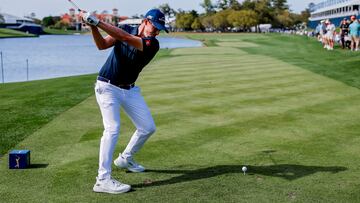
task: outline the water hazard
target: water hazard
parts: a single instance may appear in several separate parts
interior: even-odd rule
[[[0,71],[0,82],[2,82],[3,77],[5,83],[12,82],[43,79],[86,74],[97,73],[105,61],[111,49],[100,51],[96,48],[90,35],[45,35],[38,38],[14,38],[0,39],[0,51],[3,55],[3,62],[4,76]],[[158,37],[161,48],[201,47],[202,43],[198,41],[179,38],[165,37]]]

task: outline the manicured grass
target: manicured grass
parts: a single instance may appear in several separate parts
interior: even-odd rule
[[[36,36],[32,34],[29,34],[22,32],[14,30],[2,28],[0,28],[0,38],[18,37],[32,37]]]
[[[29,82],[11,83],[0,84],[0,92],[1,98],[0,113],[0,156],[5,153],[26,137],[30,135],[49,122],[57,116],[87,98],[93,93],[92,88],[95,81],[95,75],[88,75],[85,76],[62,78]]]
[[[359,89],[345,83],[340,78],[317,73],[301,63],[295,64],[287,54],[282,61],[281,53],[264,54],[272,45],[257,43],[267,39],[275,44],[290,43],[289,36],[226,34],[220,35],[192,35],[192,37],[213,41],[213,47],[167,50],[145,69],[138,83],[153,113],[157,128],[157,132],[135,158],[149,169],[147,173],[135,174],[114,168],[112,176],[133,186],[134,192],[118,195],[98,194],[91,192],[97,171],[98,148],[102,130],[102,121],[93,95],[55,117],[15,146],[32,150],[33,169],[16,171],[7,169],[7,159],[3,157],[0,163],[0,202],[208,202],[360,202],[360,172],[359,143],[360,119],[358,102],[360,95]],[[134,129],[127,117],[123,115],[120,137],[116,152],[123,150]],[[294,52],[300,42],[295,39],[292,46],[274,47],[273,51]],[[307,56],[305,50],[294,56],[293,61]],[[248,174],[244,176],[241,170],[242,165],[248,165]],[[79,85],[62,92],[70,95]],[[325,63],[323,58],[318,60],[320,64]],[[75,76],[67,81],[78,80]],[[343,71],[344,77],[351,74]],[[34,88],[33,92],[42,91]]]
[[[199,34],[183,34],[179,33],[176,35],[182,35],[194,39],[201,40],[212,45],[219,46],[215,42],[218,40],[227,42],[222,42],[222,45],[227,46],[233,46],[234,41],[238,43],[237,47],[245,51],[250,54],[262,55],[269,56],[314,72],[340,81],[354,87],[360,88],[360,52],[352,52],[348,50],[343,50],[337,45],[335,51],[328,51],[322,48],[320,43],[316,42],[314,38],[310,38],[303,36],[271,34],[263,35],[260,36],[255,34],[244,34],[240,42],[237,34],[231,34],[224,36],[220,34],[207,34],[203,35]],[[258,46],[243,46],[245,42],[256,44]]]

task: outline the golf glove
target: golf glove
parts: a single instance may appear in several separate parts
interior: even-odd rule
[[[96,26],[99,24],[100,20],[94,16],[89,13],[84,13],[82,17],[85,22],[85,23]]]

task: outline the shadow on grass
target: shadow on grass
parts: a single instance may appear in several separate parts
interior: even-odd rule
[[[35,169],[44,168],[48,168],[46,167],[50,164],[32,164],[27,168],[30,169]]]
[[[132,187],[137,188],[166,185],[203,179],[231,173],[239,173],[239,176],[243,174],[241,165],[220,165],[211,167],[192,170],[164,170],[150,169],[145,171],[148,172],[158,173],[175,174],[181,174],[181,175],[164,180],[157,181],[153,181],[147,180],[141,184],[132,185]],[[248,166],[248,171],[247,175],[261,175],[282,178],[291,181],[297,179],[319,172],[325,172],[336,173],[347,170],[347,167],[331,166],[327,167],[317,166],[289,165],[291,164],[278,164],[280,165],[260,166]]]

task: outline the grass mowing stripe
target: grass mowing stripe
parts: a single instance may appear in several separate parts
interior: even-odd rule
[[[259,72],[266,71],[282,71],[286,70],[295,71],[294,69],[289,69],[289,67],[284,65],[285,64],[268,64],[264,65],[260,64],[249,64],[244,67],[235,65],[231,65],[223,64],[225,65],[217,66],[208,66],[208,69],[191,69],[179,71],[180,70],[174,71],[170,70],[172,71],[165,73],[163,72],[159,74],[160,78],[169,75],[177,74],[175,75],[180,76],[187,76],[191,75],[195,77],[199,77],[200,76],[196,74],[198,73],[206,73],[206,75],[210,74],[214,74],[223,73],[225,70],[229,74],[233,73],[234,74],[239,73],[237,74],[251,73],[258,74]],[[159,76],[154,76],[157,77]]]
[[[207,81],[208,82],[212,85],[222,84],[226,84],[230,85],[234,83],[235,82],[244,83],[248,83],[255,82],[258,80],[275,80],[284,78],[284,75],[280,73],[277,74],[264,76],[260,77],[256,77],[241,79],[234,78],[225,80],[224,82],[224,78],[218,77],[216,79],[206,78],[197,78],[197,80],[205,82]],[[186,86],[191,87],[197,89],[196,84],[195,82],[194,84],[194,80],[187,79],[183,78],[185,79],[173,79],[171,82],[171,79],[164,79],[158,82],[163,85],[159,85],[161,86],[165,85],[168,83],[185,83],[189,84]],[[298,77],[302,78],[303,74],[295,73],[297,74],[291,74],[285,75],[285,76],[290,77]]]
[[[162,100],[171,100],[177,98],[182,98],[184,99],[194,97],[198,98],[206,95],[210,95],[225,96],[227,101],[228,100],[232,101],[231,98],[240,95],[246,98],[253,98],[255,95],[255,98],[262,98],[267,95],[280,96],[291,91],[292,94],[296,93],[299,91],[306,93],[312,93],[316,91],[324,92],[330,88],[331,90],[331,86],[327,85],[319,85],[319,87],[316,83],[310,84],[304,83],[300,85],[297,85],[296,82],[287,80],[283,83],[279,83],[272,85],[259,83],[263,85],[252,87],[230,88],[226,89],[226,84],[224,84],[224,88],[220,87],[217,88],[213,87],[205,88],[207,92],[204,92],[204,88],[193,88],[189,91],[190,88],[179,88],[175,87],[171,88],[159,88],[158,93],[168,93],[168,97],[162,98]],[[150,99],[156,98],[156,96],[155,95],[147,97]],[[177,92],[174,96],[173,92]],[[234,93],[235,90],[238,93]],[[332,87],[336,87],[335,85]]]
[[[231,103],[223,103],[224,108],[218,107],[216,108],[219,110],[215,111],[213,110],[212,114],[202,114],[198,115],[203,119],[195,122],[200,122],[205,124],[210,123],[215,124],[218,122],[215,122],[219,117],[225,121],[230,121],[234,119],[244,118],[251,119],[256,118],[263,115],[266,116],[270,116],[274,114],[280,114],[288,111],[292,109],[296,109],[306,107],[310,107],[315,105],[322,104],[331,103],[337,100],[330,98],[319,101],[313,102],[307,102],[307,100],[313,99],[318,97],[310,98],[312,97],[308,97],[302,101],[297,101],[301,103],[295,103],[291,105],[284,105],[287,98],[277,99],[276,101],[268,102],[270,99],[258,99],[259,104],[255,105],[256,100],[252,100],[248,103],[239,101],[236,105],[231,105]],[[341,97],[337,99],[348,99],[357,98],[354,96],[350,96],[348,97]],[[189,108],[183,108],[190,114],[193,109]],[[221,117],[215,114],[220,112],[223,113]],[[296,100],[296,98],[289,97],[288,100]],[[238,106],[246,106],[248,107],[245,109]],[[224,122],[220,122],[221,124]]]
[[[305,88],[308,86],[317,86],[317,89],[325,85],[320,84],[316,84],[313,79],[309,79],[301,80],[294,78],[283,78],[275,80],[271,79],[267,80],[262,80],[255,85],[251,83],[242,83],[241,88],[226,88],[227,83],[223,83],[224,86],[219,86],[221,90],[217,90],[210,85],[207,89],[207,93],[217,94],[216,93],[232,94],[235,92],[239,92],[243,94],[247,92],[262,95],[268,91],[268,89],[273,88],[273,91],[283,91],[287,89],[283,89],[277,90],[277,88],[290,86],[294,86],[289,88]],[[158,92],[169,92],[170,99],[176,97],[183,97],[187,95],[191,97],[192,96],[196,96],[196,91],[202,92],[201,84],[193,85],[194,89],[193,87],[190,92],[185,85],[178,88],[176,84],[170,85],[165,86],[167,87],[162,88],[160,87],[162,83],[158,85],[151,84],[152,86],[160,88]],[[304,75],[297,77],[302,79],[307,75]],[[257,92],[258,88],[260,90],[265,90],[262,92]],[[177,94],[170,94],[176,90]],[[326,88],[331,88],[331,86],[327,85]],[[301,84],[299,85],[295,83]],[[258,80],[253,80],[256,81]],[[235,83],[238,84],[240,83]]]
[[[358,65],[360,61],[359,57],[359,53],[352,53],[340,50],[333,52],[324,51],[319,43],[314,40],[296,36],[273,36],[272,40],[263,41],[263,40],[254,41],[250,39],[248,41],[255,43],[260,43],[263,45],[261,49],[251,48],[241,48],[250,53],[256,53],[280,59],[291,64],[299,65],[303,68],[322,75],[338,80],[352,86],[359,88],[360,86],[360,82],[358,79],[360,75],[360,69]]]
[[[184,69],[184,68],[179,69],[175,69],[176,67],[177,66],[171,67],[174,69],[170,69],[169,72],[164,72],[164,70],[157,70],[156,73],[161,74],[161,76],[172,74],[184,73],[188,72],[188,74],[206,72],[206,73],[213,72],[218,72],[223,71],[225,70],[220,68],[222,67],[226,67],[225,71],[234,71],[238,72],[243,71],[249,71],[253,70],[255,71],[262,70],[266,70],[275,66],[276,66],[277,70],[282,70],[289,69],[289,67],[282,64],[277,63],[271,64],[267,63],[263,65],[258,63],[247,64],[246,63],[244,67],[242,63],[242,66],[231,64],[233,65],[225,65],[219,66],[212,64],[209,65],[205,63],[202,63],[207,65],[206,69],[193,67]],[[232,63],[236,63],[238,61],[232,61]],[[160,77],[156,75],[155,75],[152,77]],[[201,64],[197,63],[198,66],[203,64]],[[145,77],[149,77],[151,76],[147,76]]]
[[[189,57],[174,57],[165,64],[163,65],[168,65],[172,67],[175,66],[181,66],[182,69],[184,65],[189,65],[190,69],[194,64],[199,63],[205,63],[212,66],[216,66],[226,64],[234,64],[232,65],[240,64],[240,65],[248,63],[254,64],[259,63],[266,63],[270,61],[277,61],[273,59],[268,59],[263,57],[259,57],[248,55],[247,56],[247,57],[242,58],[238,56],[238,57],[234,59],[234,58],[227,56],[223,55],[223,56],[212,57],[210,60],[206,55],[202,56],[198,56],[196,59],[187,61],[188,60],[185,59]],[[175,64],[171,61],[176,61],[176,64]],[[158,70],[158,67],[153,67]],[[208,63],[211,61],[213,63]],[[258,60],[260,61],[255,61]],[[205,68],[207,67],[202,67]]]

